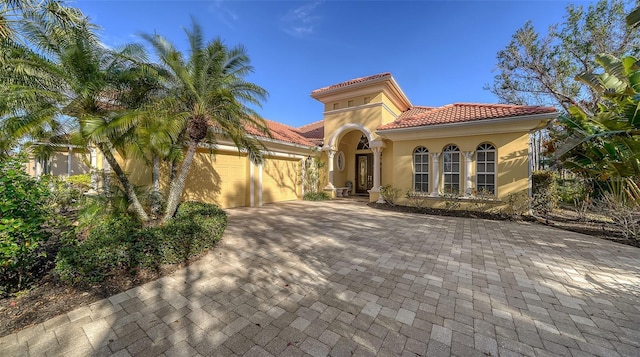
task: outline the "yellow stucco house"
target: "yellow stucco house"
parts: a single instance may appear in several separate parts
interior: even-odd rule
[[[488,193],[496,203],[503,202],[509,195],[528,192],[530,185],[530,134],[544,127],[559,114],[551,107],[463,103],[456,103],[440,107],[414,106],[389,72],[351,80],[312,91],[310,96],[324,105],[324,120],[296,128],[267,120],[272,135],[270,139],[253,132],[266,146],[264,164],[255,165],[228,143],[221,143],[214,157],[205,149],[197,156],[187,181],[184,199],[217,203],[223,207],[256,206],[273,202],[300,199],[304,194],[302,185],[306,164],[314,147],[322,149],[320,159],[326,162],[326,173],[321,186],[334,197],[347,194],[368,196],[370,201],[380,200],[380,187],[388,185],[425,197],[429,206],[437,206],[454,195],[456,199],[473,201],[478,192]],[[138,184],[150,184],[152,180],[151,168],[132,161],[124,166]],[[53,160],[68,169],[74,167],[71,147],[65,157]],[[107,169],[95,154],[89,154],[93,167]],[[36,175],[40,164],[34,162],[31,168]],[[49,164],[51,172],[57,168]],[[76,171],[87,170],[77,166]]]

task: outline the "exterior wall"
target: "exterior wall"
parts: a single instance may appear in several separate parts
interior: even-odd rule
[[[360,124],[367,128],[372,133],[374,133],[376,128],[381,125],[383,108],[379,106],[374,107],[368,107],[344,111],[340,111],[336,113],[327,113],[324,120],[325,126],[325,136],[324,140],[325,144],[328,144],[331,136],[344,125],[356,123]]]
[[[384,140],[386,147],[382,150],[381,165],[381,186],[390,185],[394,185],[394,175],[396,172],[394,168],[394,142],[388,140]]]
[[[302,197],[301,186],[301,164],[300,160],[292,160],[283,158],[269,157],[264,160],[262,167],[263,171],[262,176],[262,203],[270,203],[291,200],[295,200]]]
[[[69,154],[66,148],[65,151],[62,151],[54,153],[47,164],[48,166],[49,174],[56,176],[66,176],[69,174],[68,169],[68,162]],[[75,148],[71,155],[71,175],[85,174],[90,172],[89,162],[90,158],[89,154]],[[35,158],[30,157],[26,165],[28,175],[36,176],[36,163]]]
[[[116,154],[116,158],[119,163],[124,171],[129,177],[132,183],[137,186],[147,186],[152,185],[153,175],[153,168],[152,163],[146,163],[143,159],[139,158],[127,158],[125,161],[120,155]],[[103,163],[102,157],[100,154],[98,161],[99,163]]]
[[[462,190],[466,179],[464,151],[475,151],[478,145],[484,143],[492,143],[496,148],[497,153],[496,188],[497,199],[504,201],[509,195],[521,192],[527,192],[529,186],[528,149],[528,133],[504,133],[500,134],[452,137],[448,138],[437,138],[421,140],[398,141],[393,143],[392,185],[406,191],[413,190],[413,152],[416,147],[423,146],[427,148],[430,153],[441,153],[446,145],[454,144],[460,148],[460,186]],[[429,178],[429,191],[433,191],[434,175],[433,159],[430,157]],[[475,188],[475,152],[472,161],[472,168],[470,174],[472,178],[472,192]],[[440,156],[439,165],[439,192],[442,188],[442,156]],[[440,200],[434,198],[431,202],[431,206],[435,206]],[[388,174],[386,164],[383,169],[383,177]],[[403,198],[404,205],[409,203]]]

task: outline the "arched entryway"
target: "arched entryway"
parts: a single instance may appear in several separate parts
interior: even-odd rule
[[[380,168],[380,154],[384,146],[383,142],[375,137],[366,127],[358,124],[346,124],[335,131],[328,141],[329,145],[323,148],[328,158],[328,184],[324,190],[334,190],[346,187],[351,187],[351,194],[367,195],[373,192],[379,192],[381,175]]]

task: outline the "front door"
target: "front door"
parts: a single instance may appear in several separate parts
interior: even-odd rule
[[[365,194],[373,187],[373,154],[356,154],[356,185],[355,192]]]

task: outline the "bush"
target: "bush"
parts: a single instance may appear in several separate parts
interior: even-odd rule
[[[303,199],[303,200],[314,201],[329,200],[330,196],[325,192],[321,191],[322,192],[308,192],[304,194]]]
[[[48,207],[49,190],[45,184],[28,175],[24,169],[25,157],[10,157],[0,160],[0,294],[5,294],[9,292],[27,287],[39,277],[32,274],[37,268],[38,258],[46,254],[40,245],[49,239],[51,234],[43,228],[51,216]]]
[[[619,228],[625,238],[632,239],[638,239],[640,236],[640,202],[631,200],[625,200],[624,197],[611,193],[606,193],[592,202],[592,206],[595,211],[609,217],[613,222],[615,226]]]
[[[393,206],[396,204],[398,199],[400,198],[402,190],[398,188],[391,185],[385,185],[380,188],[380,194],[384,200],[388,203]]]
[[[226,227],[227,219],[225,212],[215,205],[197,202],[185,202],[179,206],[175,217],[164,226],[155,228],[160,242],[158,249],[162,262],[168,264],[184,261],[209,249],[220,239]]]
[[[407,191],[405,195],[405,196],[410,204],[414,207],[419,208],[423,208],[427,206],[428,200],[428,194],[423,192],[409,191]]]
[[[532,175],[532,209],[545,215],[549,214],[556,208],[558,200],[558,196],[556,180],[556,176],[553,172],[547,171],[535,171]]]
[[[87,190],[91,188],[91,175],[87,173],[88,174],[83,174],[73,175],[66,178],[66,182],[75,187],[79,189],[82,189]]]
[[[531,198],[529,197],[527,192],[520,192],[516,193],[511,193],[507,196],[506,201],[508,210],[505,213],[513,217],[518,217],[523,216],[529,213],[531,204]]]
[[[221,237],[226,227],[227,219],[225,212],[214,205],[196,202],[186,202],[179,206],[175,217],[164,226],[152,227],[143,227],[129,216],[120,216],[109,219],[94,226],[85,240],[70,242],[59,251],[55,271],[62,280],[75,284],[100,282],[119,271],[126,270],[133,274],[140,269],[157,269],[160,264],[170,264],[187,261],[212,247]]]
[[[590,193],[591,189],[590,185],[582,179],[568,180],[562,180],[558,179],[556,187],[557,187],[558,199],[562,202],[568,204],[573,204],[577,201],[587,200]]]
[[[137,257],[136,245],[141,227],[138,223],[126,216],[122,216],[103,221],[92,229],[87,238],[81,242],[74,240],[67,242],[59,251],[57,255],[55,272],[59,275],[62,280],[72,283],[87,282],[91,283],[103,281],[111,271],[127,267],[131,261],[135,261]]]

